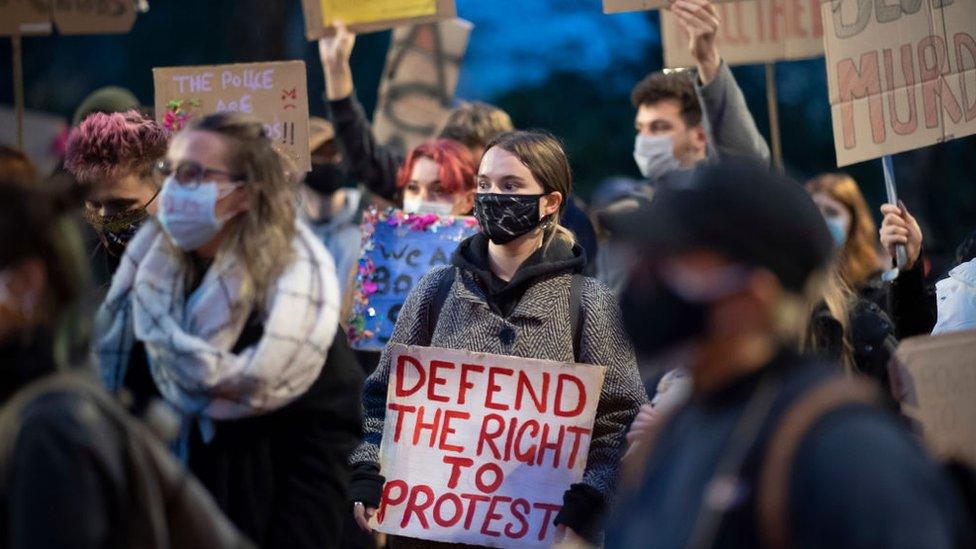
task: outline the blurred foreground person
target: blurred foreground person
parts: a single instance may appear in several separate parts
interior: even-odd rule
[[[579,275],[584,263],[583,250],[557,221],[566,196],[573,192],[570,166],[560,143],[550,134],[532,131],[516,131],[500,135],[491,142],[479,169],[475,212],[483,231],[461,242],[449,266],[434,268],[412,289],[398,317],[391,343],[427,346],[607,366],[582,482],[566,487],[563,504],[554,521],[563,535],[593,541],[599,538],[606,512],[613,499],[624,432],[646,399],[613,293],[598,281]],[[362,400],[365,413],[364,442],[350,457],[354,467],[352,490],[355,517],[363,529],[369,529],[367,521],[379,505],[385,479],[380,473],[379,448],[387,412],[387,393],[391,367],[391,354],[384,350],[379,366],[366,381]],[[444,545],[401,538],[394,547],[439,547]]]
[[[96,320],[96,351],[103,380],[113,390],[128,389],[138,405],[159,394],[184,417],[176,450],[213,494],[229,517],[263,547],[335,547],[345,508],[348,471],[345,458],[358,441],[361,423],[358,401],[363,376],[337,323],[340,300],[332,258],[296,212],[295,189],[287,178],[283,158],[276,153],[260,122],[237,113],[221,113],[197,119],[174,137],[166,157],[157,168],[164,177],[156,219],[145,224],[129,245]]]
[[[18,236],[0,240],[0,510],[0,547],[15,549],[78,548],[243,548],[251,546],[220,512],[203,487],[181,467],[155,435],[131,417],[98,385],[86,366],[87,342],[82,302],[89,289],[81,241],[76,225],[68,219],[70,205],[53,200],[53,195],[37,189],[38,181],[9,178],[10,172],[0,171],[0,234]]]
[[[128,243],[148,217],[156,213],[159,183],[153,176],[153,166],[167,151],[168,132],[154,120],[135,111],[122,113],[94,112],[69,133],[64,166],[86,190],[85,218],[98,235],[101,243],[92,255],[92,264],[98,282],[107,282],[117,268]]]
[[[889,414],[875,405],[875,387],[842,374],[840,367],[795,353],[798,336],[803,333],[810,299],[819,299],[819,284],[834,252],[833,241],[815,205],[797,183],[755,165],[726,164],[699,168],[686,187],[660,189],[647,209],[634,216],[630,234],[635,243],[655,253],[637,268],[623,297],[623,317],[639,353],[651,354],[683,346],[694,388],[688,402],[656,421],[635,441],[625,467],[625,486],[609,529],[607,547],[865,547],[953,547],[966,541],[957,493],[915,441]]]

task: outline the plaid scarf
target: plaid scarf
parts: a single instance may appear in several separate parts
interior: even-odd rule
[[[146,223],[130,243],[96,319],[95,352],[102,378],[110,390],[118,390],[122,385],[134,340],[144,343],[152,376],[162,396],[189,419],[220,420],[251,416],[281,408],[302,395],[319,376],[337,329],[340,297],[332,258],[303,222],[298,222],[296,235],[292,243],[294,258],[268,292],[261,312],[264,330],[261,340],[237,353],[232,351],[252,310],[241,297],[242,267],[233,254],[219,254],[196,289],[186,295],[186,266],[155,221]]]

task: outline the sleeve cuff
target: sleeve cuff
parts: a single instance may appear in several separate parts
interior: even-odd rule
[[[350,503],[359,501],[368,507],[378,508],[382,494],[382,491],[386,478],[379,474],[379,468],[378,464],[369,462],[355,464],[350,478],[349,493]]]
[[[594,488],[585,484],[579,483],[570,485],[570,489],[565,492],[563,506],[558,513],[553,524],[558,525],[562,524],[570,528],[580,536],[592,543],[597,543],[603,524],[606,512],[606,503],[602,495]]]
[[[355,90],[349,96],[338,100],[329,100],[326,96],[325,98],[334,121],[332,122],[339,123],[340,121],[355,120],[357,111],[363,109],[358,101]]]
[[[726,87],[728,79],[734,78],[728,65],[724,59],[722,59],[714,79],[707,84],[702,84],[700,76],[696,71],[695,81],[696,87],[698,87],[703,97],[708,98],[717,95],[721,95]]]

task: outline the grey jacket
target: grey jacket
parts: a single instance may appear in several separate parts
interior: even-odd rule
[[[767,142],[758,130],[754,118],[749,110],[742,93],[727,63],[723,60],[714,80],[707,85],[702,86],[695,70],[693,81],[704,114],[703,121],[709,144],[708,155],[712,161],[730,156],[743,156],[758,159],[765,163],[770,162],[770,152]]]
[[[502,318],[490,310],[483,292],[471,273],[452,267],[438,267],[423,277],[409,295],[399,314],[391,342],[412,345],[423,345],[531,358],[573,362],[573,338],[569,309],[571,275],[567,273],[538,281],[529,288],[508,318]],[[634,352],[622,325],[620,312],[614,295],[607,287],[591,278],[585,278],[581,293],[580,340],[579,362],[606,366],[607,370],[595,420],[592,439],[582,483],[598,491],[607,503],[611,502],[616,482],[623,437],[639,408],[647,399],[637,369]],[[390,353],[384,349],[378,366],[365,382],[363,397],[364,413],[364,441],[350,458],[352,465],[377,462],[384,423],[390,364]],[[429,311],[440,281],[449,269],[456,269],[454,283],[444,302],[435,329],[430,333]],[[502,342],[499,333],[506,327],[513,329],[516,335],[509,345]]]

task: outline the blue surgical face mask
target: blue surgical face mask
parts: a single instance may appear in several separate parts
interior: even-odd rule
[[[198,249],[216,236],[227,220],[216,217],[216,202],[230,193],[236,185],[211,182],[203,182],[193,185],[182,185],[172,176],[165,180],[160,195],[160,202],[157,217],[164,230],[176,246],[185,251],[192,251]]]
[[[673,139],[669,136],[660,136],[638,135],[635,140],[635,146],[633,155],[642,176],[653,181],[661,179],[664,175],[681,167],[680,162],[675,158],[673,150],[674,146]]]
[[[843,247],[846,243],[848,231],[848,227],[844,220],[838,217],[829,217],[825,219],[828,228],[834,240],[835,245],[838,249]]]

